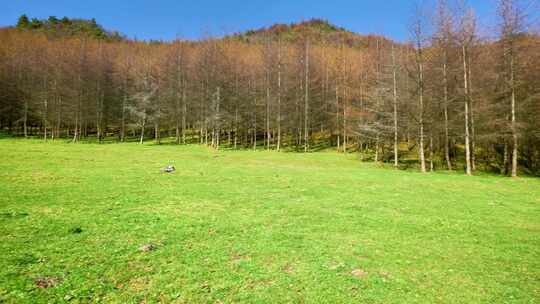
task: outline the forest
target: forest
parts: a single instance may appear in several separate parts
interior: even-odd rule
[[[74,143],[91,138],[99,142],[152,141],[159,145],[163,138],[172,138],[175,144],[198,143],[218,149],[262,149],[306,152],[333,149],[342,153],[357,152],[364,161],[384,162],[397,167],[413,166],[422,172],[437,170],[458,170],[470,175],[477,171],[486,171],[509,176],[540,174],[540,34],[529,25],[528,9],[511,0],[498,0],[496,25],[482,29],[471,7],[451,4],[441,0],[429,15],[423,6],[416,9],[409,24],[410,38],[409,42],[397,42],[379,35],[361,35],[333,25],[323,19],[313,19],[291,24],[278,24],[256,30],[196,40],[144,41],[129,39],[116,32],[108,32],[93,20],[50,17],[44,21],[22,15],[16,25],[0,29],[0,131],[14,136],[40,138],[47,140],[68,139]]]

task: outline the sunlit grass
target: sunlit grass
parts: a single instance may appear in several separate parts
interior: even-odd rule
[[[309,153],[280,153],[269,151],[216,151],[200,146],[116,144],[75,144],[1,139],[0,148],[0,301],[20,303],[80,302],[153,303],[244,302],[259,303],[312,302],[447,303],[535,303],[540,297],[540,180],[535,178],[511,178],[487,175],[469,177],[447,172],[425,174],[390,169],[358,161],[356,154],[344,155],[331,152]],[[160,169],[170,163],[178,170],[171,174],[160,173]],[[41,278],[56,278],[48,288],[39,288]],[[153,244],[156,249],[147,253],[139,250],[144,244]]]

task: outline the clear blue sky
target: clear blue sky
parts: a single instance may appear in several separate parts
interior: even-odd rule
[[[107,29],[117,30],[131,38],[171,40],[178,35],[184,38],[195,39],[209,34],[218,35],[266,26],[277,22],[288,23],[313,18],[324,18],[337,25],[359,33],[380,33],[403,42],[408,36],[407,25],[409,21],[414,1],[410,0],[253,0],[191,0],[129,0],[1,0],[0,17],[0,26],[13,25],[21,14],[26,13],[29,17],[46,18],[51,15],[59,17],[67,16],[71,18],[94,18]],[[469,2],[477,11],[481,23],[488,24],[492,22],[495,9],[493,0],[470,0]]]

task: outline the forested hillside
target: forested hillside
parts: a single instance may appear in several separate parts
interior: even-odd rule
[[[479,169],[515,176],[521,171],[528,174],[539,174],[540,167],[540,35],[528,29],[525,13],[511,0],[500,0],[498,10],[498,25],[490,38],[481,36],[474,13],[469,8],[449,9],[442,0],[432,21],[419,11],[413,18],[410,43],[398,43],[377,35],[363,36],[317,19],[289,25],[282,24],[228,36],[194,41],[180,39],[169,42],[150,42],[129,40],[105,30],[94,21],[67,19],[30,20],[23,15],[16,26],[0,30],[0,128],[8,133],[24,137],[37,136],[47,139],[69,138],[73,143],[92,136],[100,140],[113,137],[119,141],[152,139],[159,144],[163,136],[173,136],[178,144],[197,142],[217,148],[295,150],[307,152],[332,147],[341,152],[359,151],[365,160],[390,162],[396,166],[415,162],[422,172],[437,169],[464,170],[468,175]]]
[[[47,20],[42,20],[35,18],[30,19],[25,15],[21,15],[18,20],[16,27],[17,29],[45,33],[49,36],[57,38],[68,36],[78,36],[82,37],[85,36],[89,38],[111,40],[122,40],[123,38],[117,31],[111,32],[106,31],[102,26],[98,25],[95,19],[88,20],[80,19],[72,19],[65,17],[59,19],[54,16],[50,16]]]

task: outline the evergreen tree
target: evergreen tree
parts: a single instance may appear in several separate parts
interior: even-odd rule
[[[24,14],[19,17],[16,27],[22,29],[28,28],[30,26],[30,22],[28,17]]]

